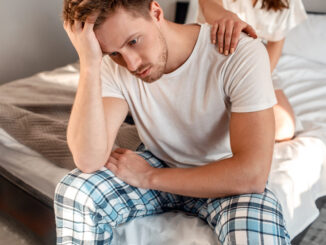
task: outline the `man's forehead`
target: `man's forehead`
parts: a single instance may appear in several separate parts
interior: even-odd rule
[[[132,14],[128,11],[119,10],[110,16],[96,29],[95,33],[103,51],[103,52],[110,51],[115,51],[111,49],[116,49],[121,47],[121,45],[129,39],[138,34],[142,32],[146,32],[146,27],[145,27],[147,19],[140,16],[136,16]]]

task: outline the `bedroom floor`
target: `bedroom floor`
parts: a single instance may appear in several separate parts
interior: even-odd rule
[[[4,214],[0,212],[0,244],[7,245],[7,244],[14,245],[45,245],[40,242],[30,233],[25,230],[21,225],[17,224]],[[298,245],[326,245],[326,198],[323,198],[323,200],[320,204],[321,210],[321,214],[316,220],[307,230],[302,238],[300,239],[301,241],[297,243],[292,243]]]

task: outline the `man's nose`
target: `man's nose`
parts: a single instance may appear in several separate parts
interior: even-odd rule
[[[140,56],[134,53],[129,54],[125,55],[124,59],[128,70],[132,72],[134,72],[138,69],[141,64],[141,60]]]

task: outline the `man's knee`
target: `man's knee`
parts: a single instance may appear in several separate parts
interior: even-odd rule
[[[108,170],[100,170],[90,174],[83,173],[78,169],[74,169],[61,179],[57,185],[55,191],[54,202],[55,206],[60,205],[65,205],[70,206],[78,204],[87,205],[91,205],[92,202],[96,204],[96,197],[99,198],[103,195],[102,190],[106,190],[107,191],[110,187],[110,180],[116,177]],[[92,201],[89,199],[94,199]]]
[[[214,226],[217,233],[222,244],[261,244],[262,240],[264,244],[289,244],[289,237],[285,227],[285,223],[283,218],[281,206],[274,194],[270,191],[266,189],[263,194],[248,194],[226,198],[219,202],[220,207],[216,213],[214,218],[215,222]]]

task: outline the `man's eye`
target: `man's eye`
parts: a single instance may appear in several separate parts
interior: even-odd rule
[[[129,44],[131,46],[136,44],[138,42],[136,41],[138,40],[134,39],[130,41]]]
[[[114,57],[116,56],[120,53],[116,52],[113,52],[109,54],[111,55],[109,56]]]

